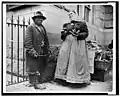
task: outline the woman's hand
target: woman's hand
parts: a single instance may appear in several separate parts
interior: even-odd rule
[[[73,36],[77,37],[78,35],[73,32],[74,31],[69,31]]]

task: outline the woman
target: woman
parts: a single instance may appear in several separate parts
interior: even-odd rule
[[[75,13],[74,12],[70,12],[69,15],[70,22],[64,24],[63,26],[63,30],[61,32],[61,38],[63,41],[61,48],[59,52],[55,74],[55,79],[61,79],[67,81],[65,82],[74,83],[90,83],[90,73],[88,71],[88,58],[86,44],[85,37],[86,39],[88,35],[88,31],[86,23],[81,21],[77,21],[73,20],[75,15]]]

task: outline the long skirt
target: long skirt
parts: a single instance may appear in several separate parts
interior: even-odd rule
[[[88,68],[89,63],[88,60],[87,48],[86,45],[85,40],[78,40],[74,37],[72,35],[68,35],[66,38],[66,39],[63,43],[59,52],[57,63],[56,69],[55,72],[55,78],[66,80],[66,82],[75,83],[89,83],[90,81],[90,74]]]

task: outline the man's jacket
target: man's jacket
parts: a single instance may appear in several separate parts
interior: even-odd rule
[[[30,56],[35,57],[35,55],[48,54],[48,51],[49,43],[46,31],[44,27],[43,26],[42,24],[40,28],[38,28],[34,23],[30,25],[29,25],[26,30],[25,37],[24,46],[26,49],[26,54]],[[43,47],[43,43],[44,41],[44,45]]]

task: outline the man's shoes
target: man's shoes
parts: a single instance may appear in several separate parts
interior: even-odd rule
[[[40,89],[41,90],[46,89],[46,86],[42,84],[34,84],[34,88],[36,89]]]
[[[35,86],[31,83],[26,84],[26,87],[31,87]]]

